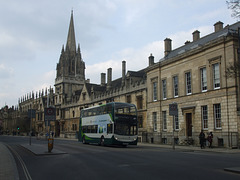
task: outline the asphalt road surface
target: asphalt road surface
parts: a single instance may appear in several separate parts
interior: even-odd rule
[[[204,152],[196,152],[189,150],[174,150],[165,148],[144,146],[111,147],[92,145],[84,145],[76,141],[62,140],[55,139],[54,148],[67,153],[63,154],[51,155],[36,155],[19,145],[30,142],[28,137],[0,136],[0,142],[3,142],[12,148],[19,156],[23,160],[23,165],[16,157],[16,161],[20,178],[20,180],[26,179],[26,175],[25,171],[27,170],[31,179],[36,180],[77,180],[81,179],[94,180],[123,180],[149,180],[153,179],[164,180],[178,179],[191,180],[211,180],[217,179],[220,180],[229,180],[240,179],[240,174],[224,171],[224,168],[231,167],[240,167],[240,154]],[[32,144],[43,144],[47,146],[47,140],[36,140],[36,138],[32,138]]]

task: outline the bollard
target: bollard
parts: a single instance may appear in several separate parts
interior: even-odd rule
[[[49,138],[48,141],[48,152],[50,153],[52,151],[53,147],[54,139],[53,138]]]

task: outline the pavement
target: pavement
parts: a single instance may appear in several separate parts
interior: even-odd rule
[[[17,168],[16,163],[12,154],[5,144],[4,144],[0,142],[0,179],[3,180],[19,180],[19,177]]]
[[[19,176],[15,160],[12,154],[13,152],[10,151],[11,148],[6,144],[0,142],[0,180],[19,180]],[[200,147],[192,146],[181,146],[177,145],[174,147],[171,145],[154,144],[146,143],[138,143],[139,148],[141,146],[165,148],[169,149],[173,149],[177,151],[203,152],[226,153],[240,153],[240,149],[222,148],[207,148],[201,149]],[[47,144],[21,144],[21,146],[37,156],[53,155],[57,155],[66,154],[66,152],[61,151],[53,147],[52,152],[48,152],[48,146],[45,145]],[[240,174],[240,167],[230,167],[223,170],[227,171],[232,172]],[[66,139],[69,140],[77,140],[75,139]]]

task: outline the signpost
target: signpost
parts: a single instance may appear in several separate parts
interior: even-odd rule
[[[28,118],[30,118],[30,126],[29,139],[29,145],[31,145],[31,141],[32,127],[32,118],[36,118],[36,110],[34,109],[29,109],[28,112]]]
[[[175,140],[174,136],[175,124],[175,116],[178,116],[178,104],[175,102],[171,103],[173,104],[169,104],[169,115],[173,116],[173,148],[175,151]]]
[[[50,120],[51,121],[52,121],[56,119],[56,113],[55,108],[51,107],[47,107],[49,108],[45,108],[44,111],[44,120],[47,121],[48,121],[48,125]]]
[[[52,121],[56,120],[56,109],[53,107],[48,107],[44,109],[44,115],[45,125],[48,126],[49,130],[48,131],[49,138],[48,139],[48,152],[50,153],[52,151],[53,147],[53,136],[51,140],[50,135],[50,121]]]
[[[44,111],[44,115],[45,125],[48,126],[49,126],[49,132],[48,133],[50,138],[50,121],[52,121],[56,120],[56,111],[54,107],[47,107],[49,108],[45,108]]]

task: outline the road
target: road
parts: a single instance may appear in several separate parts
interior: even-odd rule
[[[175,150],[153,146],[155,147],[140,145],[142,146],[116,147],[105,147],[94,145],[84,145],[76,141],[62,140],[55,139],[54,148],[67,153],[63,154],[53,155],[43,155],[37,156],[20,145],[29,141],[29,137],[0,136],[0,141],[11,147],[22,159],[25,167],[33,180],[56,180],[54,179],[62,180],[67,179],[71,180],[78,179],[99,180],[103,179],[105,180],[112,179],[116,180],[121,179],[130,180],[141,179],[145,180],[158,179],[164,180],[179,179],[191,179],[202,180],[215,179],[222,180],[229,179],[240,179],[240,174],[224,171],[224,168],[231,167],[240,167],[240,154],[204,152],[196,152],[189,150]],[[23,165],[16,159],[20,180],[26,179]],[[32,144],[46,144],[46,150],[47,148],[47,141],[43,140],[37,140],[32,137]]]

